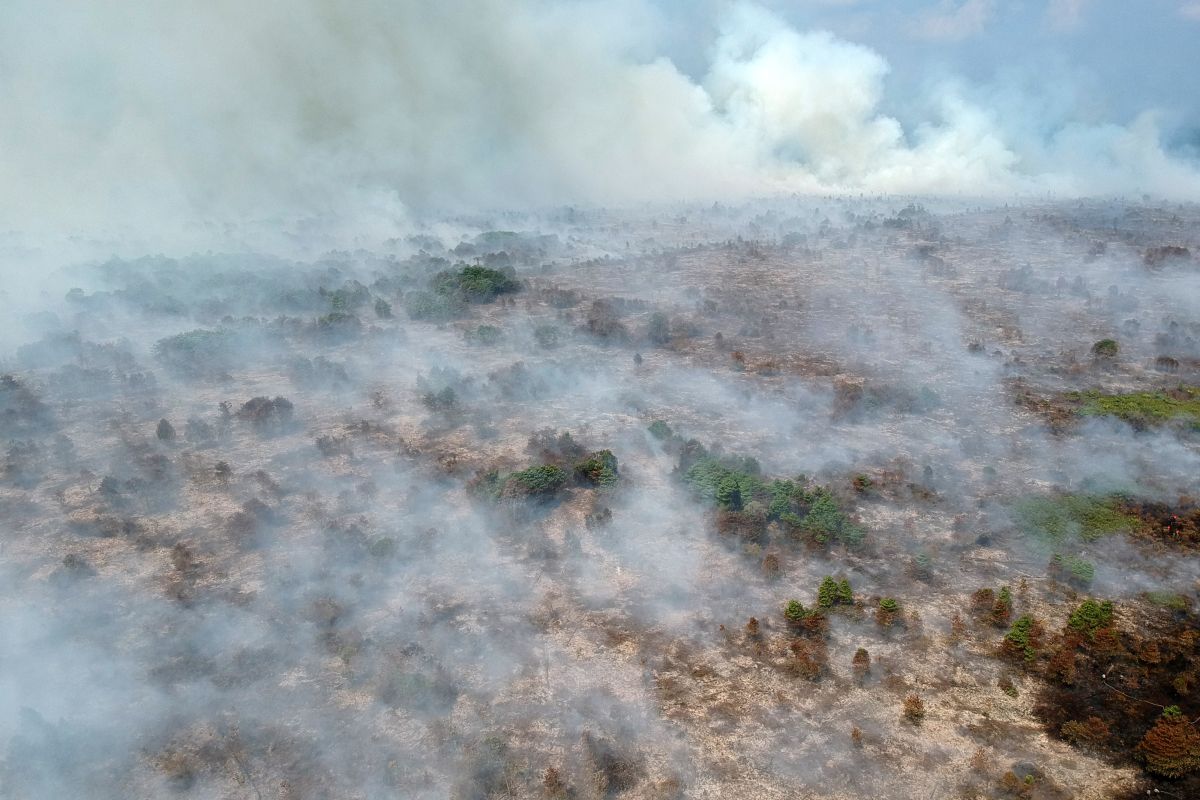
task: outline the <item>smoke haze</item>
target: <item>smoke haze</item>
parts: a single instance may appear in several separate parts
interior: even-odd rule
[[[612,0],[336,0],[7,2],[0,21],[0,799],[241,800],[727,800],[1140,797],[1153,791],[1200,798],[1200,750],[1187,751],[1200,704],[1200,75],[1196,2],[1092,0]]]
[[[55,232],[137,231],[311,215],[357,220],[368,234],[414,210],[705,199],[777,192],[1141,194],[1183,199],[1200,195],[1198,166],[1165,150],[1153,107],[1125,121],[1080,113],[1070,100],[1073,71],[1065,70],[1030,96],[933,73],[919,89],[889,98],[889,63],[878,52],[820,29],[795,27],[769,9],[744,3],[685,6],[642,2],[377,2],[372,0],[185,4],[145,2],[47,4],[14,0],[0,18],[0,181],[0,211],[9,229]],[[967,3],[949,17],[909,16],[931,36],[981,24],[991,3]],[[676,30],[695,31],[686,53],[671,36]],[[1058,4],[1055,19],[1069,21],[1080,4]]]

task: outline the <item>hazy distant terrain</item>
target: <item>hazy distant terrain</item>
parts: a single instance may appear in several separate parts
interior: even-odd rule
[[[793,199],[622,212],[575,208],[538,216],[458,219],[379,247],[296,262],[245,253],[96,261],[61,275],[72,286],[20,320],[26,341],[3,355],[0,418],[6,453],[0,486],[3,654],[0,783],[5,797],[491,797],[1118,797],[1154,786],[1183,798],[1200,788],[1186,726],[1200,713],[1196,594],[1200,579],[1200,259],[1200,207],[1170,203],[966,204],[958,201]]]

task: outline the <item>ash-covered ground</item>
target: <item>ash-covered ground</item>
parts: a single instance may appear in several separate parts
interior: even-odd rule
[[[12,320],[13,344],[0,357],[0,435],[6,448],[0,492],[0,796],[11,798],[1080,798],[1200,796],[1200,616],[1200,206],[1142,202],[1017,205],[910,199],[780,199],[744,204],[444,219],[374,248],[295,262],[248,253],[136,258],[62,266],[57,288]]]

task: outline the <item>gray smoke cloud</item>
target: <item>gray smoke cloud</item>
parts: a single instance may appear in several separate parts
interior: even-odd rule
[[[1049,111],[957,80],[931,82],[920,100],[922,119],[904,124],[886,112],[889,65],[877,52],[825,32],[796,30],[771,11],[745,2],[721,6],[701,74],[692,77],[665,55],[669,33],[689,11],[656,7],[647,1],[419,3],[375,0],[184,4],[144,2],[44,4],[14,0],[0,21],[0,182],[0,212],[13,230],[54,232],[201,230],[197,241],[211,241],[224,231],[214,223],[320,215],[335,232],[343,219],[357,232],[384,233],[411,209],[533,206],[570,202],[617,203],[804,192],[1003,194],[1041,192],[1075,195],[1143,192],[1178,199],[1200,197],[1200,169],[1165,152],[1153,109],[1126,125],[1064,119],[1049,132],[1040,121]]]

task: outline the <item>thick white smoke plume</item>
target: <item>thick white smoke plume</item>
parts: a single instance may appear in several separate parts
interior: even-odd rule
[[[1165,155],[1150,112],[1131,126],[1068,124],[1051,131],[1006,105],[1003,114],[978,98],[986,94],[945,83],[929,90],[927,121],[907,129],[882,111],[888,65],[877,53],[824,32],[797,32],[765,9],[734,3],[724,10],[703,79],[694,81],[663,55],[659,34],[672,23],[643,0],[610,3],[520,0],[427,3],[414,0],[270,0],[189,4],[128,0],[109,3],[10,1],[0,19],[0,213],[9,229],[67,231],[165,226],[187,221],[340,213],[355,216],[372,207],[389,216],[400,207],[461,208],[579,202],[610,203],[803,191],[999,194],[1050,191],[1068,194],[1144,192],[1175,198],[1200,197],[1200,170]]]

